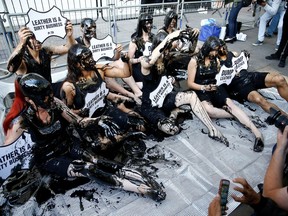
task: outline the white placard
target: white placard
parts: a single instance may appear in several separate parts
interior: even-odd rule
[[[229,85],[236,74],[240,72],[240,71],[244,69],[247,70],[248,68],[248,60],[244,52],[240,52],[242,53],[237,57],[233,57],[232,60],[232,67],[228,68],[224,65],[222,65],[219,73],[215,77],[217,81],[216,84],[218,86],[225,84]]]
[[[90,45],[89,49],[90,49],[93,55],[93,59],[96,61],[97,61],[102,57],[107,57],[112,58],[114,55],[114,51],[116,47],[116,43],[113,42],[113,40],[112,36],[108,34],[104,39],[100,39],[92,38],[90,41]]]
[[[57,36],[58,37],[63,38],[66,36],[66,32],[65,28],[67,20],[66,18],[62,16],[60,9],[55,6],[54,6],[48,11],[44,12],[40,12],[35,10],[31,8],[29,10],[27,13],[29,20],[26,24],[26,25],[35,35],[36,39],[42,43],[49,37],[53,36]]]
[[[28,165],[30,165],[30,160],[32,159],[32,155],[31,151],[32,147],[35,143],[31,140],[31,136],[28,132],[23,132],[19,138],[17,140],[10,144],[5,146],[0,146],[0,177],[3,181],[4,180],[12,174],[16,169],[17,168],[17,170],[32,168]]]
[[[146,41],[145,46],[143,53],[143,56],[150,56],[152,52],[152,43],[151,42],[147,42]]]
[[[173,90],[173,86],[170,79],[167,78],[167,76],[162,76],[161,80],[158,86],[155,90],[150,93],[149,97],[152,103],[153,108],[154,107],[156,106],[160,108],[163,106],[164,99],[166,98],[167,94],[168,94]]]
[[[109,91],[106,86],[106,83],[104,82],[102,82],[101,87],[96,91],[92,93],[87,93],[85,97],[85,104],[84,109],[88,109],[89,111],[89,117],[91,117],[97,109],[101,108],[105,106],[105,102],[104,100],[106,96],[109,92]]]

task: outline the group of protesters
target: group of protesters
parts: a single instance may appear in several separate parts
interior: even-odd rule
[[[163,27],[158,30],[156,34],[152,34],[153,16],[145,13],[140,15],[135,32],[131,36],[128,52],[123,52],[122,44],[117,44],[113,57],[95,60],[89,47],[92,38],[97,38],[95,19],[83,18],[80,25],[82,36],[75,38],[73,32],[73,25],[69,20],[66,24],[67,42],[64,46],[43,46],[28,27],[21,28],[18,33],[20,42],[9,58],[7,67],[10,72],[18,74],[15,83],[15,98],[12,106],[3,123],[5,138],[4,145],[9,145],[19,139],[24,130],[30,132],[34,144],[32,152],[34,165],[40,173],[54,175],[62,178],[77,177],[102,180],[125,190],[146,195],[157,201],[163,201],[166,196],[164,189],[155,179],[139,170],[126,167],[127,158],[137,158],[144,156],[146,148],[144,141],[148,133],[172,136],[182,132],[177,120],[179,114],[188,112],[197,117],[207,127],[210,138],[229,146],[229,141],[225,136],[225,131],[220,132],[210,118],[233,118],[241,123],[256,136],[252,147],[255,152],[263,152],[264,142],[262,134],[243,110],[235,104],[234,100],[239,102],[248,101],[258,104],[262,109],[269,113],[272,107],[286,115],[285,111],[265,99],[257,90],[272,87],[276,87],[281,97],[288,102],[288,84],[284,77],[278,74],[250,72],[245,68],[237,73],[230,84],[217,85],[216,76],[222,67],[233,68],[232,58],[238,57],[238,53],[229,51],[225,41],[213,36],[208,38],[201,47],[198,43],[199,29],[186,26],[182,31],[177,28],[178,15],[172,10],[166,14]],[[51,71],[51,57],[55,55],[67,54],[67,74],[64,80],[52,84]],[[186,70],[188,90],[174,87],[179,84],[178,69]],[[250,55],[247,51],[241,51],[248,62]],[[120,154],[124,155],[122,162],[114,159]]]

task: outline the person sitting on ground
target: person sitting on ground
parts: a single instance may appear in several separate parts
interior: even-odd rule
[[[122,86],[115,78],[109,77],[105,77],[105,80],[109,89],[117,94],[119,93],[124,96],[128,97],[134,100],[138,103],[140,103],[139,96],[143,95],[142,94],[141,90],[140,90],[132,76],[127,77],[123,78],[122,79],[131,89],[134,93],[133,93]],[[89,18],[83,18],[80,25],[83,35],[76,38],[75,39],[78,43],[83,45],[89,48],[91,44],[90,43],[91,39],[94,38],[98,39],[97,38],[96,27],[97,29],[96,23],[93,19]],[[114,56],[112,58],[106,57],[102,57],[96,62],[102,64],[109,62],[110,66],[113,66],[118,67],[122,65],[121,59],[120,59],[123,48],[121,44],[117,44],[117,47],[116,47]]]
[[[182,31],[175,31],[168,35],[164,32],[160,32],[154,37],[152,47],[152,53],[150,57],[144,57],[141,62],[143,77],[144,77],[143,84],[143,95],[142,100],[141,113],[153,127],[158,129],[168,135],[174,135],[180,132],[179,127],[175,122],[177,115],[175,117],[174,110],[185,104],[190,105],[192,111],[209,130],[208,136],[212,138],[220,141],[227,145],[229,145],[228,141],[214,125],[202,106],[197,96],[194,91],[176,92],[172,87],[173,77],[169,76],[169,69],[164,64],[164,56],[178,45],[177,41],[184,37],[189,37],[194,44],[194,48],[198,40],[199,30],[190,28]],[[162,100],[156,96],[161,94]],[[167,84],[171,88],[167,88]],[[161,89],[165,89],[164,93]],[[173,43],[174,40],[177,43]]]
[[[34,164],[39,169],[42,174],[47,174],[65,179],[70,177],[87,178],[94,180],[99,179],[105,182],[128,191],[134,192],[146,195],[157,201],[165,200],[166,195],[161,186],[151,177],[136,170],[126,168],[120,163],[106,159],[83,147],[83,137],[79,137],[69,130],[70,126],[76,128],[85,128],[92,124],[99,128],[99,131],[104,130],[106,134],[117,133],[118,129],[105,115],[97,118],[82,118],[75,114],[62,102],[53,96],[51,83],[40,75],[30,72],[22,77],[19,82],[21,94],[17,93],[16,95],[23,95],[22,99],[16,100],[21,104],[14,104],[17,110],[17,106],[23,107],[22,111],[16,118],[9,122],[4,121],[7,137],[5,144],[10,144],[20,137],[24,130],[28,130],[34,143],[32,150]]]
[[[176,29],[177,31],[177,25],[178,17],[177,13],[172,10],[170,10],[166,15],[164,19],[164,26],[159,29],[158,32],[158,33],[162,31],[167,33],[168,34],[169,34],[175,31]]]
[[[8,61],[7,66],[8,71],[16,74],[21,75],[25,74],[31,71],[38,73],[50,82],[52,82],[51,71],[51,65],[52,55],[63,55],[67,53],[69,49],[75,42],[73,35],[73,27],[71,22],[67,20],[66,26],[67,38],[67,42],[65,45],[55,46],[56,45],[43,46],[37,39],[32,31],[27,27],[22,27],[18,32],[19,39],[19,43],[12,53]]]
[[[223,85],[217,86],[215,77],[219,73],[220,63],[218,57],[218,51],[220,46],[220,42],[218,38],[214,36],[210,36],[205,42],[196,56],[191,58],[188,67],[188,79],[187,83],[188,87],[196,92],[199,98],[207,112],[211,118],[235,118],[241,123],[248,128],[251,129],[252,133],[256,136],[253,149],[255,152],[259,152],[263,150],[264,146],[263,137],[261,133],[249,118],[246,113],[237,106],[234,103],[230,98],[226,89]]]
[[[284,76],[276,73],[253,72],[249,72],[245,69],[243,69],[235,75],[231,82],[228,86],[228,91],[231,98],[241,103],[245,101],[249,101],[254,103],[260,106],[266,112],[270,113],[270,108],[272,107],[278,110],[280,110],[276,105],[266,100],[257,90],[266,88],[275,87],[282,98],[288,101],[288,84]],[[237,52],[232,52],[228,50],[227,46],[223,40],[220,40],[220,44],[218,54],[220,64],[225,66],[228,68],[233,68],[232,58],[238,56]],[[247,60],[250,55],[246,50],[245,53]],[[286,113],[281,110],[284,115]]]
[[[98,64],[94,61],[91,50],[80,44],[74,44],[69,50],[67,59],[68,73],[61,88],[60,97],[63,102],[76,113],[81,116],[90,116],[97,117],[104,114],[110,116],[125,134],[129,133],[141,135],[143,133],[132,133],[136,131],[145,131],[145,122],[141,116],[136,112],[132,110],[129,110],[125,107],[119,107],[115,99],[109,100],[109,91],[104,80],[104,77],[121,77],[119,78],[130,76],[128,60],[126,59],[121,68],[107,64],[104,65]],[[121,110],[118,108],[124,108]]]
[[[132,75],[140,89],[142,89],[143,81],[143,76],[141,72],[141,64],[140,64],[142,56],[149,56],[151,53],[151,47],[154,35],[151,31],[153,23],[153,19],[152,15],[145,13],[139,16],[138,22],[136,30],[131,36],[131,40],[129,44],[128,52],[128,56],[130,60],[130,66],[132,69]]]

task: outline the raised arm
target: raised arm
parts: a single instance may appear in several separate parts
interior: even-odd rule
[[[21,74],[25,74],[27,69],[26,68],[25,64],[23,61],[23,57],[27,43],[29,39],[33,34],[27,27],[22,27],[18,32],[18,36],[20,41],[19,43],[12,53],[8,61],[7,68],[8,71],[14,73],[18,71]]]

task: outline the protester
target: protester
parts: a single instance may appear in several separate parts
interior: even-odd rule
[[[177,25],[178,17],[177,13],[172,10],[170,11],[169,11],[166,15],[164,19],[164,26],[159,29],[158,32],[164,31],[165,32],[168,34],[169,34],[175,31],[176,29],[177,31]]]
[[[162,188],[154,179],[135,170],[126,168],[120,163],[106,159],[96,154],[83,146],[83,137],[76,136],[74,131],[80,128],[85,128],[92,124],[99,128],[98,130],[104,130],[106,134],[117,132],[117,128],[107,117],[103,116],[96,118],[82,118],[75,114],[62,102],[53,96],[52,86],[48,81],[38,74],[30,73],[20,78],[19,85],[25,100],[17,100],[22,104],[23,109],[20,115],[14,121],[10,122],[8,129],[7,134],[9,140],[18,139],[25,129],[31,134],[32,140],[35,144],[32,151],[33,157],[33,161],[42,174],[46,174],[55,175],[64,179],[69,177],[86,178],[94,180],[99,179],[105,182],[125,190],[147,195],[157,201],[164,200],[166,195]],[[71,125],[74,130],[71,133]]]
[[[18,34],[20,42],[14,50],[10,57],[8,61],[7,67],[8,71],[22,75],[32,71],[38,73],[50,82],[52,82],[51,71],[51,60],[52,55],[62,55],[67,53],[70,47],[74,44],[73,29],[72,23],[69,21],[67,21],[66,26],[67,37],[67,41],[66,45],[55,46],[53,45],[48,46],[44,46],[36,39],[34,34],[29,28],[25,27],[20,28]]]
[[[109,89],[114,92],[119,93],[125,96],[133,99],[137,102],[139,103],[139,98],[142,94],[141,90],[139,88],[136,84],[134,78],[130,76],[121,79],[130,87],[133,92],[129,91],[122,86],[115,78],[109,77],[105,77],[105,80]],[[85,18],[83,19],[82,19],[80,27],[81,27],[81,32],[84,34],[75,39],[78,43],[83,45],[89,48],[91,44],[90,42],[92,38],[97,38],[96,28],[97,29],[96,23],[93,19],[89,18]],[[117,44],[113,58],[105,57],[101,57],[98,61],[97,59],[97,63],[104,64],[108,62],[112,66],[119,67],[123,64],[122,63],[120,59],[123,48],[121,44]]]
[[[281,110],[276,105],[266,100],[257,90],[266,88],[275,87],[281,97],[288,101],[288,84],[284,76],[276,73],[253,72],[249,72],[245,69],[243,69],[235,75],[228,87],[229,96],[233,99],[241,103],[245,101],[249,101],[255,103],[261,107],[266,112],[270,113],[270,108],[272,107],[278,110]],[[238,56],[237,52],[232,52],[228,50],[227,46],[223,40],[220,40],[220,45],[219,49],[218,54],[220,60],[220,64],[225,66],[228,68],[233,68],[232,58]],[[246,50],[245,52],[246,58],[249,59],[250,55]],[[283,115],[286,112],[282,111]]]
[[[264,147],[263,138],[261,133],[249,118],[245,112],[244,112],[237,106],[234,103],[230,98],[227,91],[223,85],[217,86],[215,78],[219,71],[220,63],[218,57],[218,52],[220,45],[220,41],[217,37],[211,36],[205,42],[201,48],[199,54],[196,56],[191,58],[191,60],[188,66],[188,87],[196,92],[201,102],[211,118],[229,118],[234,117],[241,123],[252,131],[252,132],[256,137],[253,148],[254,152],[259,152],[263,150]]]
[[[143,58],[141,62],[143,75],[144,79],[143,84],[143,95],[142,100],[141,113],[148,121],[152,126],[169,135],[176,135],[179,131],[179,127],[175,122],[176,117],[173,113],[174,110],[182,105],[186,104],[190,105],[192,111],[202,122],[209,130],[209,137],[216,139],[228,145],[228,141],[226,139],[214,126],[211,120],[203,108],[195,92],[191,91],[182,92],[173,90],[173,87],[169,89],[166,85],[170,85],[173,81],[173,77],[169,76],[169,69],[163,65],[164,61],[164,56],[173,49],[174,44],[177,46],[177,41],[180,40],[185,34],[193,43],[197,43],[199,31],[198,29],[187,29],[182,31],[175,31],[167,36],[167,34],[163,32],[158,33],[153,40],[152,49],[153,51],[150,57]],[[157,95],[162,95],[163,100],[155,100],[154,93]],[[161,93],[161,89],[165,89],[165,91]],[[164,85],[160,84],[164,81]],[[176,40],[176,43],[172,42]],[[160,89],[160,93],[157,89]]]
[[[128,57],[129,57],[132,70],[132,75],[140,89],[141,87],[142,89],[143,81],[143,76],[141,72],[141,64],[140,64],[142,56],[149,56],[151,53],[151,47],[154,34],[152,33],[151,32],[153,23],[153,19],[152,15],[146,13],[140,15],[138,21],[137,27],[135,32],[131,35],[131,41],[129,44],[128,53]]]
[[[67,59],[68,73],[61,90],[60,97],[65,103],[70,108],[81,116],[100,116],[104,114],[111,116],[123,132],[137,131],[145,131],[145,123],[141,117],[137,113],[132,110],[127,111],[117,108],[117,100],[113,99],[109,100],[109,91],[106,87],[106,84],[104,80],[105,77],[118,77],[120,78],[130,76],[130,74],[128,62],[123,63],[123,68],[118,68],[109,64],[102,65],[95,62],[93,58],[91,50],[84,46],[79,44],[75,44],[69,50]]]

